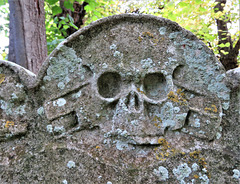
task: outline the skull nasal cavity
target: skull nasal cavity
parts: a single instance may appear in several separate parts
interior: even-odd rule
[[[138,111],[140,108],[140,104],[139,97],[135,92],[131,91],[127,96],[126,103],[127,106],[130,111],[135,111],[133,110],[137,111],[136,110]]]
[[[103,74],[98,78],[97,87],[98,85],[98,90],[99,94],[105,98],[112,98],[116,96],[120,91],[121,83],[121,78],[119,74],[112,72],[107,72]]]
[[[144,89],[147,96],[152,99],[156,100],[160,100],[165,98],[167,94],[168,89],[167,87],[167,83],[165,78],[163,74],[159,73],[149,73],[151,74],[147,74],[144,79]]]

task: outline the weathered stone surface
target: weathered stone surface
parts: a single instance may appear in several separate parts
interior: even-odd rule
[[[45,62],[37,77],[18,66],[4,61],[0,61],[0,139],[1,143],[0,162],[1,183],[136,183],[240,183],[240,150],[239,146],[240,114],[239,70],[235,69],[226,74],[222,66],[217,60],[212,52],[190,32],[185,30],[175,23],[166,19],[145,15],[124,14],[100,20],[82,29],[71,36],[54,50]]]

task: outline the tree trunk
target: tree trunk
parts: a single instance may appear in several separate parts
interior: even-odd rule
[[[237,61],[238,53],[239,55],[240,43],[240,37],[239,39],[235,45],[236,46],[233,46],[233,42],[229,32],[228,29],[227,25],[228,21],[226,17],[222,17],[218,19],[216,19],[216,20],[218,32],[218,36],[219,42],[218,40],[218,45],[223,44],[230,43],[230,46],[228,47],[219,47],[220,60],[226,70],[229,70],[238,67]],[[226,0],[216,0],[215,2],[217,3],[215,7],[215,13],[219,12],[223,12],[224,8],[226,4]]]
[[[44,0],[9,0],[10,18],[10,37],[9,35],[10,40],[9,47],[9,55],[8,59],[11,61],[16,63],[26,68],[34,73],[38,73],[39,70],[43,62],[47,56],[47,49],[46,34],[45,21]]]
[[[88,5],[88,3],[84,1],[81,5],[80,3],[76,1],[75,0],[73,4],[74,12],[71,11],[71,10],[64,7],[64,0],[59,0],[59,4],[61,9],[62,9],[62,13],[55,16],[60,17],[67,17],[68,14],[72,17],[74,21],[74,25],[75,25],[79,28],[81,28],[82,25],[84,25],[84,20],[86,13],[84,7]],[[67,35],[63,35],[64,37],[68,37],[69,36],[78,30],[74,29],[76,28],[71,27],[66,30]]]

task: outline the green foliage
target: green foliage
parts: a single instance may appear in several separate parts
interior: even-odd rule
[[[6,5],[8,2],[8,0],[1,0],[0,3],[0,7],[2,5]]]
[[[54,16],[58,14],[62,13],[62,9],[58,6],[56,6],[56,5],[52,7],[52,15]]]
[[[47,45],[48,49],[48,53],[50,53],[60,42],[64,40],[64,38],[60,30],[57,26],[58,22],[59,21],[57,17],[55,18],[52,16],[56,15],[55,8],[53,7],[57,7],[61,9],[59,6],[57,6],[58,1],[54,0],[47,0],[48,3],[45,3],[45,14],[46,22],[45,20],[46,29]]]
[[[7,2],[6,4],[5,4],[1,6],[0,7],[0,18],[1,22],[0,27],[0,33],[1,37],[5,36],[5,38],[8,38],[9,36],[9,10]],[[0,49],[0,59],[4,59],[7,60],[8,47],[8,43],[7,39],[5,39],[1,38]]]
[[[64,1],[64,4],[65,8],[70,9],[72,11],[74,11],[73,4],[71,1]]]
[[[71,27],[76,28],[74,29],[78,30],[78,26],[74,25],[74,21],[72,17],[68,14],[67,17],[61,17],[59,18],[55,16],[61,13],[62,13],[62,9],[61,9],[59,4],[59,0],[45,0],[46,23],[46,28],[47,40],[48,50],[49,54],[61,41],[63,41],[67,34],[66,30]],[[87,11],[86,12],[85,25],[84,26],[98,19],[112,15],[117,13],[117,11],[118,1],[108,0],[84,0],[89,4],[83,8]],[[74,11],[73,6],[73,2],[77,1],[81,4],[84,2],[81,0],[65,0],[64,3],[64,7],[71,10],[72,11]]]
[[[118,1],[108,0],[86,0],[85,2],[89,3],[88,4],[84,9],[85,9],[87,14],[86,15],[86,20],[85,25],[87,25],[91,23],[93,21],[95,21],[99,19],[104,17],[111,16],[111,15],[119,13],[118,9],[117,7],[119,3]]]
[[[7,36],[9,31],[9,10],[7,5],[3,6],[0,6],[0,18],[4,20],[5,20],[6,23],[5,24],[1,24],[0,27],[0,32],[4,32],[5,34],[5,36]]]
[[[230,45],[230,43],[228,42],[225,44],[221,43],[220,45],[217,46],[224,48],[222,47],[229,47]]]
[[[240,36],[240,31],[238,27],[239,13],[237,9],[239,6],[239,0],[228,0],[223,12],[214,12],[214,7],[216,4],[214,0],[178,0],[180,1],[172,0],[140,0],[142,1],[134,0],[84,0],[89,4],[84,7],[86,14],[84,20],[85,26],[98,19],[116,14],[124,13],[128,12],[129,13],[133,12],[150,14],[163,17],[179,23],[184,28],[189,30],[195,34],[213,50],[216,55],[220,54],[218,48],[229,47],[230,43],[222,44],[218,45],[218,37],[217,32],[216,19],[228,20],[228,26],[234,45],[235,45]],[[78,29],[74,22],[73,18],[67,14],[67,17],[55,17],[63,12],[59,4],[59,0],[45,0],[46,31],[47,37],[48,52],[50,53],[67,35],[66,30],[71,27],[71,28]],[[84,1],[83,0],[64,0],[64,7],[74,12],[73,6],[73,2],[78,1],[81,5]],[[0,24],[0,32],[4,32],[6,36],[8,36],[9,30],[9,23]],[[9,12],[8,7],[0,6],[0,16],[4,14],[7,21]],[[7,0],[0,0],[0,5],[7,4]],[[0,49],[0,53],[6,52]],[[238,56],[238,60],[240,63],[240,56]]]
[[[176,22],[186,29],[194,33],[201,40],[213,50],[216,55],[219,55],[218,47],[229,47],[230,43],[218,45],[219,40],[218,39],[216,19],[221,19],[229,22],[228,24],[229,32],[231,33],[231,37],[235,45],[237,41],[240,37],[239,23],[238,22],[240,18],[239,10],[237,10],[239,6],[239,0],[228,0],[223,12],[219,12],[215,13],[214,8],[216,4],[214,0],[183,0],[179,1],[171,0],[160,0],[162,1],[154,0],[142,0],[141,2],[136,0],[123,0],[123,4],[127,5],[127,8],[125,10],[121,10],[122,14],[127,9],[127,12],[135,12],[136,10],[140,13],[152,14],[158,16],[166,18]],[[239,61],[240,55],[237,60]],[[226,51],[224,54],[228,54]]]
[[[49,3],[49,5],[53,5],[59,1],[60,0],[47,0],[45,1]]]

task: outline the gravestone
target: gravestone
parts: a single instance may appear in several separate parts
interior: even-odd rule
[[[19,66],[7,61],[0,61],[0,144],[1,148],[0,157],[0,183],[61,183],[65,184],[80,183],[105,183],[109,184],[134,183],[240,183],[240,148],[239,144],[240,118],[240,73],[239,69],[232,70],[226,73],[222,66],[209,48],[190,32],[182,28],[176,23],[166,19],[147,15],[123,14],[99,20],[73,34],[58,46],[46,60],[37,76]]]

